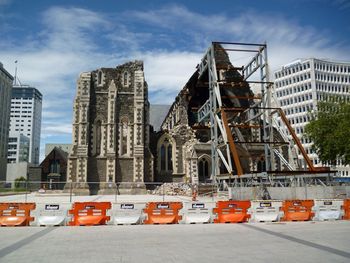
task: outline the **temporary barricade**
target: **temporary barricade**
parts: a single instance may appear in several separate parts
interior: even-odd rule
[[[203,223],[210,223],[212,220],[213,215],[212,213],[214,206],[215,208],[215,203],[199,202],[190,202],[188,203],[184,203],[184,206],[180,213],[182,215],[182,219],[180,223],[190,224]]]
[[[345,201],[344,199],[344,206],[343,204],[344,214],[343,219],[348,220],[350,220],[350,199],[346,199]]]
[[[113,212],[113,223],[117,225],[132,224],[138,224],[142,223],[143,219],[143,209],[145,208],[145,204],[144,203],[140,204],[134,203],[115,203],[112,210]]]
[[[107,210],[111,209],[111,202],[75,202],[71,210],[69,210],[69,214],[73,216],[71,221],[69,223],[70,226],[97,225],[102,225],[106,224],[106,222],[110,220],[110,216],[107,216]]]
[[[311,220],[314,214],[312,211],[312,208],[314,204],[314,200],[284,200],[283,203],[281,210],[285,213],[284,214],[281,220],[284,221],[306,221]]]
[[[282,201],[274,200],[254,200],[256,201],[251,201],[251,206],[250,211],[251,217],[250,221],[253,222],[277,222],[283,214],[284,213],[279,210],[282,206]]]
[[[31,210],[35,209],[35,203],[0,203],[0,226],[28,226],[30,222],[34,220],[34,217],[31,217]]]
[[[46,203],[37,203],[37,206],[35,212],[35,219],[34,224],[40,226],[52,226],[65,225],[67,216],[68,208],[70,204]]]
[[[216,207],[213,211],[216,216],[215,220],[214,218],[214,223],[236,223],[245,222],[251,217],[248,213],[248,209],[249,209],[251,205],[250,201],[245,201],[231,200],[229,201],[218,201]]]
[[[342,205],[343,207],[343,200],[338,199],[334,199],[332,200],[314,200],[314,205],[313,210],[315,214],[313,220],[321,221],[330,220],[337,220],[342,218],[343,214]]]
[[[182,217],[179,215],[179,211],[182,207],[182,203],[180,202],[148,202],[144,211],[145,215],[146,213],[147,219],[144,220],[144,224],[177,224]]]

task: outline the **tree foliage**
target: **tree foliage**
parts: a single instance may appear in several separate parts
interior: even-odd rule
[[[341,101],[336,98],[334,98],[327,101],[323,101],[318,103],[316,112],[312,114],[312,119],[305,129],[306,135],[314,142],[313,148],[318,155],[321,161],[330,163],[336,166],[336,159],[341,160],[345,164],[350,164],[350,103]]]

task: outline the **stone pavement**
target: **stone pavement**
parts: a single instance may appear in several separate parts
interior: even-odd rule
[[[285,223],[231,224],[183,225],[147,225],[125,226],[73,227],[30,227],[0,228],[0,262],[12,263],[25,262],[51,262],[55,263],[62,262],[66,263],[73,262],[95,263],[110,262],[116,263],[123,262],[219,262],[322,262],[350,262],[350,221],[337,221],[333,222],[297,222]]]

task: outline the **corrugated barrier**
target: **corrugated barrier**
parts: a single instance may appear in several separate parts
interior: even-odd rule
[[[251,201],[251,206],[250,211],[251,217],[250,221],[253,222],[277,222],[283,214],[280,210],[282,206],[282,201],[274,200],[254,200],[256,201]]]
[[[130,203],[117,203],[113,204],[113,210],[112,208],[113,214],[113,222],[115,225],[136,224],[141,224],[143,221],[143,209],[145,208],[145,204],[140,204],[134,203],[128,202]]]
[[[314,204],[314,200],[285,200],[284,202],[283,200],[282,210],[284,214],[281,220],[284,221],[307,221],[311,220],[314,215],[313,211],[312,213],[312,208]]]
[[[314,200],[314,205],[313,210],[315,214],[313,220],[319,221],[334,220],[338,220],[342,218],[343,214],[343,208],[344,200],[335,199],[333,200]]]
[[[182,217],[179,215],[179,211],[182,207],[182,203],[180,202],[148,202],[144,211],[146,213],[147,219],[144,220],[144,224],[177,224]]]
[[[213,208],[215,207],[215,203],[201,202],[192,202],[188,203],[184,203],[184,207],[183,208],[180,212],[182,216],[182,221],[181,219],[180,223],[190,224],[205,223],[210,223],[212,222],[213,212]]]
[[[69,214],[73,216],[71,221],[69,223],[70,226],[97,225],[104,225],[110,220],[110,216],[107,216],[107,210],[111,209],[111,202],[75,202],[73,205],[72,210],[69,210]]]
[[[216,219],[214,219],[214,223],[234,223],[247,222],[250,217],[249,213],[248,215],[248,210],[251,206],[250,201],[236,201],[230,200],[232,201],[218,201],[216,207],[213,211],[216,215]]]
[[[34,219],[31,215],[31,211],[35,209],[36,204],[34,203],[0,203],[0,226],[29,226],[30,222],[34,220]]]
[[[65,225],[68,213],[68,210],[71,205],[70,204],[48,203],[39,203],[41,204],[37,204],[36,211],[35,209],[34,214],[35,218],[34,225],[43,226],[54,226]]]

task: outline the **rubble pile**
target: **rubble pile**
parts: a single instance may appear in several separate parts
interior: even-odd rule
[[[191,184],[185,183],[164,183],[164,184],[159,186],[154,190],[153,190],[152,194],[159,195],[176,195],[191,196],[192,194],[192,189]]]

